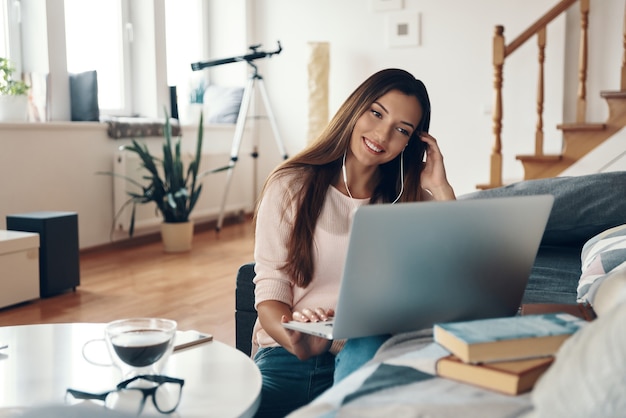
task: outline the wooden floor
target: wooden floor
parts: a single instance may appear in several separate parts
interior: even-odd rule
[[[162,317],[177,320],[179,329],[192,329],[212,333],[216,339],[233,346],[235,342],[234,313],[235,299],[235,279],[238,266],[253,260],[253,229],[250,220],[226,225],[218,233],[213,229],[200,230],[194,235],[193,248],[189,253],[164,253],[160,240],[156,239],[140,244],[82,252],[80,258],[81,283],[76,290],[0,310],[0,326],[42,323],[92,322],[105,322],[128,317]]]

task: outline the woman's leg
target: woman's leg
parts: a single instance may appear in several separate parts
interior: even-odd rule
[[[301,361],[282,347],[261,348],[253,358],[261,372],[263,381],[262,386],[260,407],[255,417],[283,417],[298,408],[307,404],[333,384],[333,377],[335,356],[329,353],[304,361]]]
[[[345,346],[336,357],[335,364],[334,382],[335,384],[373,358],[378,349],[391,335],[380,335],[369,337],[355,338],[347,340]]]

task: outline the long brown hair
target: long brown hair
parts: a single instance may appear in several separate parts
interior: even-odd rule
[[[421,105],[422,117],[402,154],[379,167],[381,178],[371,198],[370,203],[389,203],[395,201],[404,180],[404,191],[398,202],[417,201],[421,199],[420,175],[423,168],[423,162],[426,145],[418,138],[421,132],[428,132],[430,121],[430,101],[424,84],[409,73],[400,69],[385,69],[374,74],[362,83],[345,101],[319,137],[309,146],[277,167],[267,179],[261,198],[268,183],[281,176],[289,176],[294,187],[294,194],[290,201],[284,201],[285,209],[292,204],[297,210],[287,245],[288,255],[282,270],[292,278],[297,286],[306,287],[310,283],[314,273],[313,240],[315,229],[328,189],[340,173],[344,151],[348,149],[353,129],[358,119],[379,98],[392,90],[397,90],[407,95],[416,97]],[[404,179],[400,176],[400,158],[404,158]]]

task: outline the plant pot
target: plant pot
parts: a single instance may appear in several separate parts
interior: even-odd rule
[[[169,253],[184,252],[190,251],[192,247],[193,234],[194,230],[194,224],[192,220],[187,222],[179,223],[161,223],[161,236],[164,247],[164,251]]]
[[[28,113],[28,95],[19,95],[15,96],[11,95],[0,95],[0,122],[23,122],[27,121]]]

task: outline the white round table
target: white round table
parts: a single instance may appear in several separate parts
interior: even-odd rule
[[[82,347],[89,339],[102,338],[105,324],[75,323],[71,324],[42,324],[0,327],[0,343],[8,344],[8,348],[0,350],[0,417],[11,417],[11,411],[19,411],[26,407],[38,407],[42,405],[60,405],[65,403],[66,388],[71,388],[92,393],[98,393],[113,389],[121,380],[120,372],[116,368],[93,365],[83,358]],[[253,417],[260,401],[261,377],[259,370],[251,359],[233,347],[216,340],[172,353],[162,374],[184,379],[181,401],[174,415],[182,417]]]

